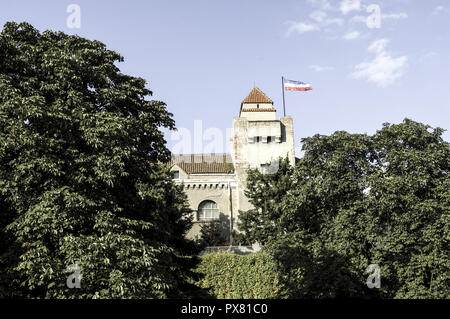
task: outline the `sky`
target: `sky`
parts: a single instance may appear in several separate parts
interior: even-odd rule
[[[180,129],[178,135],[165,130],[168,147],[175,152],[186,132],[191,142],[192,152],[203,152],[208,143],[208,129],[224,132],[218,150],[228,151],[227,129],[231,128],[233,117],[238,117],[241,102],[256,84],[274,103],[278,117],[283,116],[281,77],[311,84],[313,90],[306,92],[286,92],[286,114],[293,117],[296,152],[300,156],[301,138],[320,134],[329,135],[336,131],[373,134],[386,122],[396,124],[407,118],[436,127],[450,129],[450,0],[304,0],[264,1],[259,0],[121,1],[48,0],[32,1],[0,1],[0,26],[9,21],[28,22],[41,31],[50,29],[78,35],[105,43],[109,49],[119,52],[126,60],[118,65],[123,73],[146,79],[155,99],[164,101]],[[444,139],[450,142],[450,132],[444,132]]]

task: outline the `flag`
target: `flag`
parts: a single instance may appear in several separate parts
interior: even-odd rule
[[[290,80],[284,79],[284,89],[286,90],[303,91],[307,91],[312,90],[312,88],[310,84],[304,83],[303,82]]]

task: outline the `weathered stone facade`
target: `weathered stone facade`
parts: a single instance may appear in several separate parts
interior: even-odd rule
[[[182,183],[189,200],[194,216],[194,225],[188,234],[191,239],[200,235],[201,224],[219,220],[229,236],[231,230],[236,229],[236,222],[239,217],[239,211],[249,210],[251,206],[244,193],[246,187],[247,169],[252,168],[262,169],[268,173],[277,168],[277,161],[279,157],[288,157],[293,166],[295,161],[293,122],[292,117],[282,117],[277,121],[276,116],[276,110],[273,106],[273,102],[261,91],[255,87],[241,104],[239,116],[233,119],[232,128],[230,154],[214,154],[174,155],[172,161],[172,169],[176,183]]]

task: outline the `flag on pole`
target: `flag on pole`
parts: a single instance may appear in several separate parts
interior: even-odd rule
[[[311,85],[303,82],[290,80],[284,79],[284,88],[285,90],[302,91],[307,91],[312,90],[312,89]]]

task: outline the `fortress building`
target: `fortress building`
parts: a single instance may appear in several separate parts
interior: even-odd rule
[[[260,169],[263,173],[268,173],[277,168],[278,159],[288,157],[293,166],[295,162],[293,123],[292,117],[276,118],[276,110],[273,105],[273,101],[269,98],[259,88],[255,87],[243,101],[240,106],[239,117],[234,118],[232,124],[230,154],[206,154],[172,155],[171,168],[175,181],[183,184],[194,216],[194,224],[188,235],[191,239],[199,236],[202,224],[214,221],[220,221],[229,239],[231,230],[236,229],[236,222],[239,217],[239,211],[245,211],[252,207],[244,193],[246,187],[247,169],[252,168]]]

